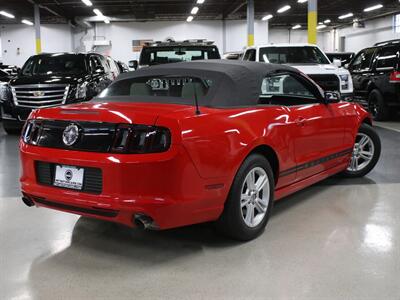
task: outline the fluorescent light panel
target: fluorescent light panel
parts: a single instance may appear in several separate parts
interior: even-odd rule
[[[206,0],[197,0],[197,4],[203,4],[205,1]]]
[[[105,18],[104,21],[104,23],[109,24],[110,24],[110,20],[107,18]]]
[[[323,29],[327,27],[326,25],[322,24],[323,25],[319,25],[316,27],[318,30]]]
[[[274,17],[272,16],[274,15],[270,14],[265,16],[262,18],[262,21],[266,21],[271,19]]]
[[[331,20],[329,19],[327,19],[322,23],[327,24],[331,23]]]
[[[286,5],[282,7],[276,12],[281,13],[285,12],[291,9],[291,6],[290,5]]]
[[[104,17],[103,13],[98,9],[93,9],[93,11],[96,15],[100,17]]]
[[[84,4],[88,6],[92,6],[93,5],[91,1],[89,0],[81,0]]]
[[[373,6],[372,6],[364,9],[364,12],[368,12],[379,9],[383,8],[383,5],[382,4],[378,4]]]
[[[292,27],[293,30],[300,29],[302,26],[299,24],[296,25]]]
[[[189,16],[186,21],[188,22],[192,22],[194,18],[193,16]]]
[[[24,18],[23,20],[22,18],[21,23],[31,26],[35,25],[30,21],[25,19]]]
[[[349,13],[344,15],[339,16],[339,19],[344,19],[349,18],[354,16],[354,14],[353,13]]]
[[[15,16],[7,12],[2,10],[1,12],[0,10],[0,15],[2,15],[9,18],[15,18]]]
[[[304,3],[308,1],[309,0],[299,0],[296,2],[300,3]]]
[[[193,7],[192,11],[191,9],[191,14],[195,15],[196,14],[198,13],[199,9],[199,7]]]

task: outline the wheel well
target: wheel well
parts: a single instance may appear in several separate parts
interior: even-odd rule
[[[362,122],[363,124],[367,124],[371,126],[372,126],[372,122],[370,118],[366,117],[368,118],[365,118]]]
[[[279,160],[277,155],[275,151],[270,147],[266,145],[260,145],[255,148],[251,151],[249,155],[254,154],[260,154],[267,158],[271,166],[274,176],[275,185],[277,183],[279,176]]]

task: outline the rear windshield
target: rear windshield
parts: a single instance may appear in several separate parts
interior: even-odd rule
[[[214,81],[210,79],[206,79],[194,77],[170,76],[162,75],[164,76],[157,76],[133,78],[117,81],[101,93],[101,94],[97,99],[103,102],[105,97],[107,102],[137,102],[160,103],[169,103],[194,105],[196,97],[200,105],[204,103],[214,85]]]
[[[180,62],[192,61],[197,60],[220,59],[220,55],[217,47],[213,46],[204,47],[202,46],[194,46],[184,47],[180,46],[174,47],[153,47],[143,48],[140,59],[140,65],[154,65],[171,63]]]
[[[303,46],[301,47],[270,47],[260,48],[259,59],[262,62],[281,64],[330,64],[329,60],[325,56],[318,48],[314,47]]]
[[[42,56],[36,56],[29,58],[25,64],[22,69],[22,74],[27,76],[42,75],[69,74],[81,74],[86,72],[86,67],[85,60],[83,55],[73,55],[75,54],[60,55],[54,54],[56,55]]]

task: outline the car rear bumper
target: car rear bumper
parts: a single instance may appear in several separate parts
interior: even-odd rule
[[[164,229],[216,220],[222,212],[228,189],[223,179],[215,179],[209,180],[201,178],[198,173],[185,149],[181,146],[173,145],[169,151],[161,154],[135,155],[119,155],[99,153],[92,153],[35,147],[21,143],[21,158],[22,164],[21,189],[24,196],[36,205],[105,220],[121,223],[131,227],[135,227],[135,217],[139,215],[151,218],[154,222],[154,228]],[[77,166],[87,168],[99,168],[102,172],[102,189],[100,193],[96,194],[55,187],[38,183],[35,165],[37,161],[70,166]],[[222,182],[222,186],[216,184]]]

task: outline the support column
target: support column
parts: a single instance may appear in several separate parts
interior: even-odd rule
[[[318,0],[308,0],[308,43],[313,44],[317,44],[317,27],[318,19],[317,8],[317,4]]]
[[[224,55],[227,51],[227,41],[226,24],[226,20],[225,17],[222,21],[222,33],[223,51]]]
[[[38,5],[36,4],[34,4],[34,18],[35,34],[36,50],[36,54],[38,54],[42,52],[41,45],[41,41],[40,22],[40,10]]]
[[[247,27],[248,43],[247,43],[249,47],[254,45],[254,14],[255,16],[254,9],[254,0],[248,0],[247,3]]]

